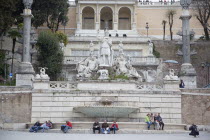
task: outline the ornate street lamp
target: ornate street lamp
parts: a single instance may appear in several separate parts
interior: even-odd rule
[[[192,0],[180,0],[180,4],[183,8],[184,9],[188,9],[190,5],[192,2]]]
[[[23,3],[25,7],[25,9],[31,9],[31,6],[33,2],[33,0],[23,0]]]
[[[147,31],[147,38],[148,36],[149,24],[150,23],[146,22],[146,27],[145,27]]]

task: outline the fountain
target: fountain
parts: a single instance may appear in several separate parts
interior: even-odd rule
[[[110,118],[114,117],[113,118],[125,117],[129,115],[130,113],[134,112],[139,109],[138,107],[126,106],[116,106],[111,104],[115,102],[114,101],[107,99],[104,99],[99,101],[99,103],[102,105],[88,106],[82,106],[74,107],[75,110],[84,114],[88,116],[89,117]]]

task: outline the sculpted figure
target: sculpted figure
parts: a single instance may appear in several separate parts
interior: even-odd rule
[[[164,78],[164,80],[179,80],[178,76],[175,75],[174,73],[175,73],[174,69],[169,69],[169,75],[166,75]]]
[[[113,54],[112,46],[112,42],[110,38],[109,40],[109,37],[104,37],[102,44],[101,44],[99,53],[100,55],[100,61],[101,59],[100,65],[109,66],[113,65],[112,64]]]
[[[93,41],[91,41],[89,47],[90,56],[93,56],[94,54],[94,46]]]
[[[153,49],[154,45],[152,41],[149,41],[149,55],[153,55]]]
[[[79,77],[90,78],[93,71],[96,71],[98,68],[98,62],[96,58],[97,57],[92,56],[83,61],[79,63],[78,62],[77,69],[78,72],[77,77]]]
[[[118,47],[119,47],[119,54],[123,54],[123,44],[121,40],[120,43]]]

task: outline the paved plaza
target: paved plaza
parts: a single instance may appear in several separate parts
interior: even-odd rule
[[[6,131],[0,130],[0,140],[47,140],[45,139],[55,140],[59,139],[64,140],[130,140],[128,139],[133,140],[195,140],[193,139],[200,140],[210,140],[210,133],[205,132],[201,132],[199,137],[194,138],[194,137],[189,136],[187,133],[177,134],[114,134],[105,135],[101,134],[75,134],[67,133],[69,134],[57,133],[34,133],[15,131]]]

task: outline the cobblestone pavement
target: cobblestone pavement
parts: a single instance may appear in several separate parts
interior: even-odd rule
[[[100,134],[71,134],[70,132],[66,134],[62,133],[40,133],[42,132],[37,133],[33,133],[16,131],[8,131],[0,130],[0,140],[196,140],[210,140],[210,133],[205,132],[201,132],[199,137],[194,138],[185,133],[186,134],[114,134],[106,134],[108,135]]]

